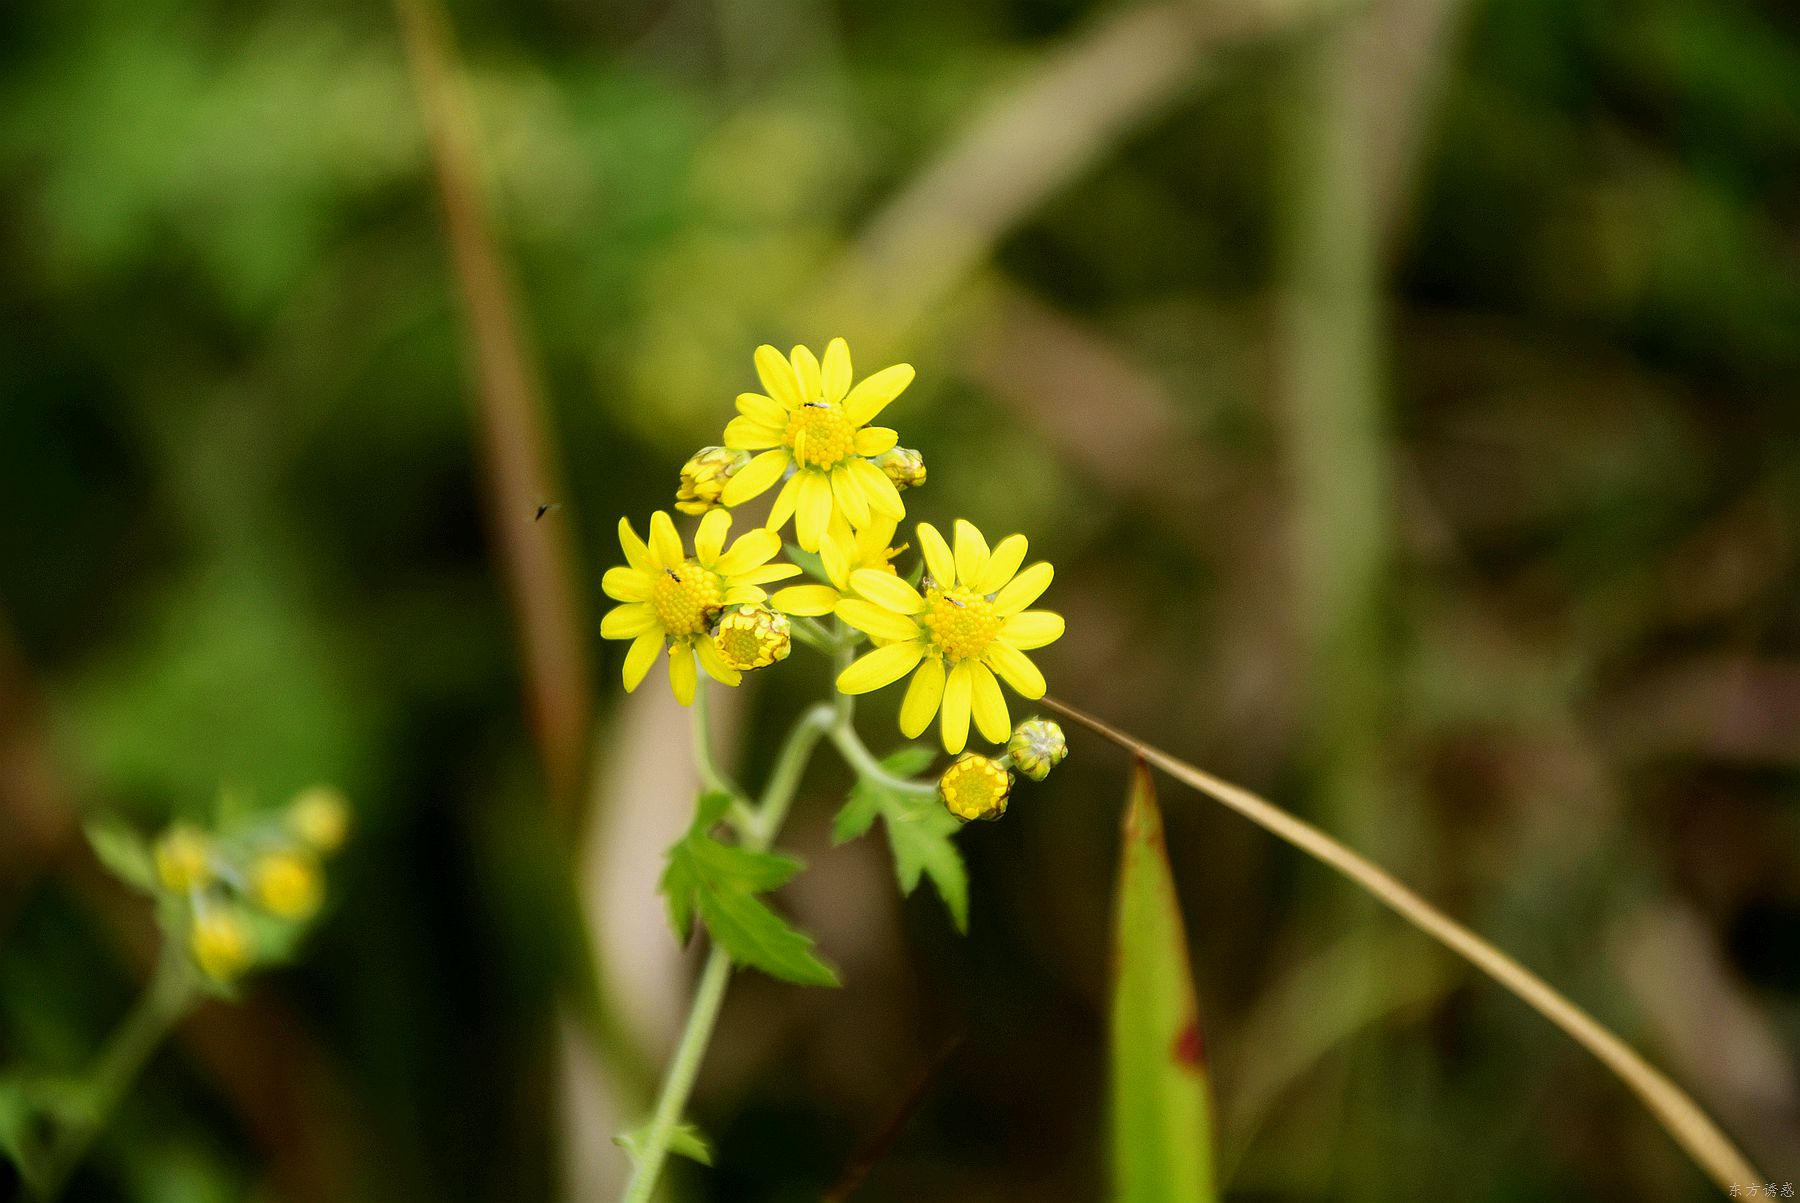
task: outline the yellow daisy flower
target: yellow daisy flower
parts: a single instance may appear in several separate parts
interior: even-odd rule
[[[874,516],[868,526],[853,530],[841,515],[835,515],[820,543],[820,558],[831,584],[813,583],[788,586],[776,592],[773,601],[775,608],[794,615],[817,616],[832,614],[844,600],[856,597],[849,582],[854,572],[865,569],[894,575],[891,559],[905,550],[906,545],[893,546],[897,523],[885,517]]]
[[[867,425],[912,382],[915,370],[906,363],[885,368],[852,387],[851,357],[846,341],[837,337],[828,344],[822,362],[806,346],[795,346],[787,358],[769,344],[758,347],[753,360],[766,393],[744,392],[737,397],[738,415],[725,428],[725,446],[731,450],[761,452],[729,478],[720,497],[726,506],[736,506],[767,491],[792,467],[794,472],[776,498],[766,526],[777,531],[793,516],[800,547],[816,552],[834,514],[841,514],[853,527],[865,527],[878,515],[898,523],[905,513],[893,480],[871,460],[896,446],[895,430]]]
[[[914,673],[900,711],[900,728],[910,738],[919,736],[941,708],[943,745],[953,754],[965,748],[971,714],[983,737],[995,744],[1010,738],[1010,716],[995,674],[1028,699],[1041,698],[1047,689],[1042,673],[1023,652],[1052,643],[1064,633],[1064,620],[1052,611],[1026,609],[1049,586],[1054,570],[1044,561],[1020,571],[1028,547],[1024,535],[1010,535],[992,549],[972,523],[956,521],[954,553],[934,526],[922,522],[917,529],[927,568],[919,590],[892,574],[866,569],[852,572],[849,583],[867,604],[840,603],[837,614],[884,645],[861,657],[838,676],[837,687],[844,693],[861,695]]]
[[[741,673],[722,659],[710,634],[713,625],[726,607],[767,600],[763,585],[791,577],[801,570],[793,565],[767,563],[782,547],[774,530],[752,529],[725,548],[732,517],[723,510],[712,510],[702,519],[694,538],[694,556],[688,556],[667,511],[652,514],[648,544],[639,538],[626,518],[619,522],[619,538],[629,565],[608,569],[601,582],[605,594],[623,603],[605,614],[600,630],[604,638],[633,640],[625,660],[622,679],[628,692],[636,689],[665,645],[670,657],[669,674],[674,695],[682,705],[691,704],[697,683],[696,663],[715,679],[733,687],[741,683]]]

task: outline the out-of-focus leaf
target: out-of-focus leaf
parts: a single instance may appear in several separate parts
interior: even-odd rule
[[[866,834],[878,815],[884,820],[900,888],[908,896],[928,874],[960,933],[967,930],[967,873],[953,839],[962,826],[935,798],[900,792],[864,778],[857,783],[833,821],[833,844],[842,844]],[[930,745],[914,744],[897,750],[882,761],[883,768],[896,776],[908,777],[923,770],[936,756]]]
[[[86,836],[97,857],[108,870],[123,881],[146,892],[155,892],[155,875],[152,855],[144,838],[127,824],[115,819],[104,818],[90,821],[84,827]]]
[[[667,851],[668,863],[660,883],[677,936],[684,943],[690,938],[696,912],[711,936],[737,960],[781,979],[804,985],[838,986],[837,973],[813,953],[814,940],[792,926],[756,896],[789,882],[802,866],[790,857],[722,843],[708,834],[730,804],[728,795],[711,794],[701,797],[696,820],[685,836]]]
[[[1134,771],[1125,817],[1115,916],[1114,972],[1110,1041],[1113,1198],[1121,1203],[1212,1203],[1218,1198],[1213,1185],[1210,1091],[1185,931],[1166,851],[1161,818],[1147,767],[1140,762]]]

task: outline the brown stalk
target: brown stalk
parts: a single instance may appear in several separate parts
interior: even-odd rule
[[[524,343],[480,176],[473,118],[465,102],[448,25],[436,0],[394,0],[444,213],[455,275],[466,312],[491,533],[499,547],[509,599],[518,624],[525,664],[528,710],[556,815],[572,822],[578,818],[591,716],[592,687],[588,637],[564,512],[539,522],[539,507],[562,498],[559,476],[548,450],[553,443],[550,416],[527,364]]]
[[[1399,915],[1492,977],[1593,1054],[1639,1097],[1676,1142],[1723,1192],[1764,1180],[1696,1101],[1623,1041],[1536,974],[1435,907],[1382,868],[1310,824],[1248,790],[1207,773],[1076,708],[1046,696],[1043,703],[1231,809],[1349,879]]]

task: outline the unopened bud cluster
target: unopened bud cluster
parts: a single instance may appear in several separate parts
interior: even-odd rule
[[[1067,755],[1067,742],[1059,725],[1053,721],[1035,717],[1020,723],[1011,734],[1004,754],[996,759],[969,752],[957,760],[939,779],[939,793],[950,812],[965,821],[998,819],[1006,813],[1015,771],[1035,781],[1042,781]]]
[[[195,966],[210,980],[226,985],[259,962],[264,935],[279,935],[279,928],[305,923],[317,913],[323,901],[324,879],[321,858],[340,848],[349,834],[350,810],[341,793],[325,786],[305,790],[275,817],[263,816],[213,832],[180,822],[158,837],[150,856],[156,885],[179,902],[185,944]]]
[[[763,668],[786,658],[791,650],[791,623],[787,616],[762,603],[736,606],[726,611],[719,620],[713,637],[721,658],[728,666],[741,672]]]

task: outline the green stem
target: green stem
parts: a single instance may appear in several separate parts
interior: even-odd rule
[[[738,802],[742,802],[747,795],[719,769],[713,758],[710,746],[710,714],[707,690],[703,681],[697,685],[692,707],[693,719],[692,725],[693,751],[696,765],[706,790],[728,793]]]
[[[685,1109],[720,1012],[733,965],[730,955],[716,942],[708,954],[676,1049],[664,1078],[651,1123],[637,1152],[635,1169],[623,1197],[624,1203],[649,1203],[667,1158],[669,1143]],[[788,812],[813,750],[838,714],[832,704],[821,702],[807,710],[791,729],[776,760],[759,806],[740,815],[734,802],[733,822],[745,847],[761,852],[771,846]],[[708,786],[725,790],[742,799],[710,763],[705,703],[706,690],[703,683],[696,695],[694,711],[696,754]]]
[[[93,1069],[87,1087],[89,1104],[81,1118],[72,1121],[54,1138],[34,1190],[46,1202],[57,1197],[153,1052],[192,1003],[197,983],[184,951],[175,942],[165,942],[155,971],[140,1000],[112,1036]]]
[[[848,764],[862,777],[899,792],[923,796],[936,794],[938,787],[934,782],[917,781],[899,777],[887,771],[863,742],[853,727],[848,722],[840,722],[831,728],[830,737]]]

